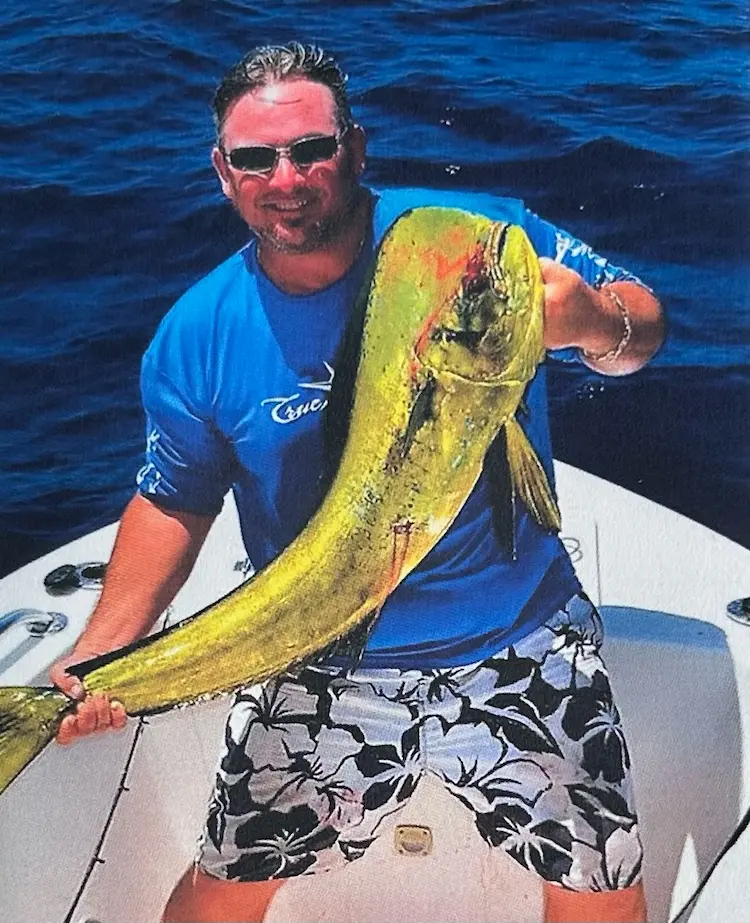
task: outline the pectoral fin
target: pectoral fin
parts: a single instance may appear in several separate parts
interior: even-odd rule
[[[515,494],[522,500],[539,524],[549,531],[558,532],[561,527],[560,512],[542,464],[521,427],[514,419],[506,425],[506,442],[510,474]]]

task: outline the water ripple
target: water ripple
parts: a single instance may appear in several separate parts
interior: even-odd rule
[[[556,450],[565,458],[643,492],[750,544],[750,454],[748,450],[748,290],[750,286],[750,113],[747,60],[750,14],[744,1],[634,3],[615,0],[506,0],[500,3],[465,0],[337,0],[313,5],[297,0],[272,5],[248,0],[146,0],[136,5],[81,4],[78,0],[41,0],[31,6],[8,0],[0,29],[5,74],[0,89],[0,288],[3,334],[0,344],[0,478],[0,573],[117,515],[130,494],[143,432],[137,385],[140,356],[161,317],[181,291],[244,242],[247,231],[222,198],[208,160],[213,137],[208,104],[220,74],[253,43],[300,39],[324,42],[344,58],[356,112],[370,134],[369,182],[480,190],[521,197],[537,212],[578,234],[653,283],[670,311],[670,338],[653,366],[631,379],[592,386],[582,369],[554,372],[553,398]]]

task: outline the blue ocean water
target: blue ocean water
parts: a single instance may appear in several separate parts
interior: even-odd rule
[[[355,113],[369,133],[368,180],[376,185],[416,185],[484,190],[522,197],[538,213],[577,234],[605,254],[643,276],[662,298],[670,320],[668,342],[650,367],[627,379],[603,379],[581,368],[557,367],[551,377],[553,437],[557,456],[672,507],[750,546],[750,298],[750,103],[748,65],[750,14],[745,0],[498,0],[404,0],[252,3],[241,0],[119,0],[106,4],[75,0],[6,1],[0,17],[0,440],[0,574],[119,515],[132,491],[144,434],[137,389],[139,358],[163,314],[183,290],[245,241],[244,228],[222,200],[209,164],[212,130],[208,101],[222,73],[253,44],[293,40],[320,42],[339,56],[349,73]]]

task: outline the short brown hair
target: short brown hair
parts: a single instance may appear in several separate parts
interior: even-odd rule
[[[333,57],[317,46],[293,42],[287,45],[257,47],[244,56],[228,73],[219,85],[214,95],[212,104],[217,135],[220,136],[227,112],[232,103],[246,93],[274,81],[298,78],[306,79],[322,84],[330,89],[334,98],[339,129],[343,131],[354,123],[345,86],[347,77]]]

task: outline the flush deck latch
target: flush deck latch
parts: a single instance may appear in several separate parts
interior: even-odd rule
[[[394,834],[394,843],[396,851],[401,855],[410,856],[428,856],[432,852],[433,842],[432,830],[428,827],[421,825],[404,825],[396,826]]]

